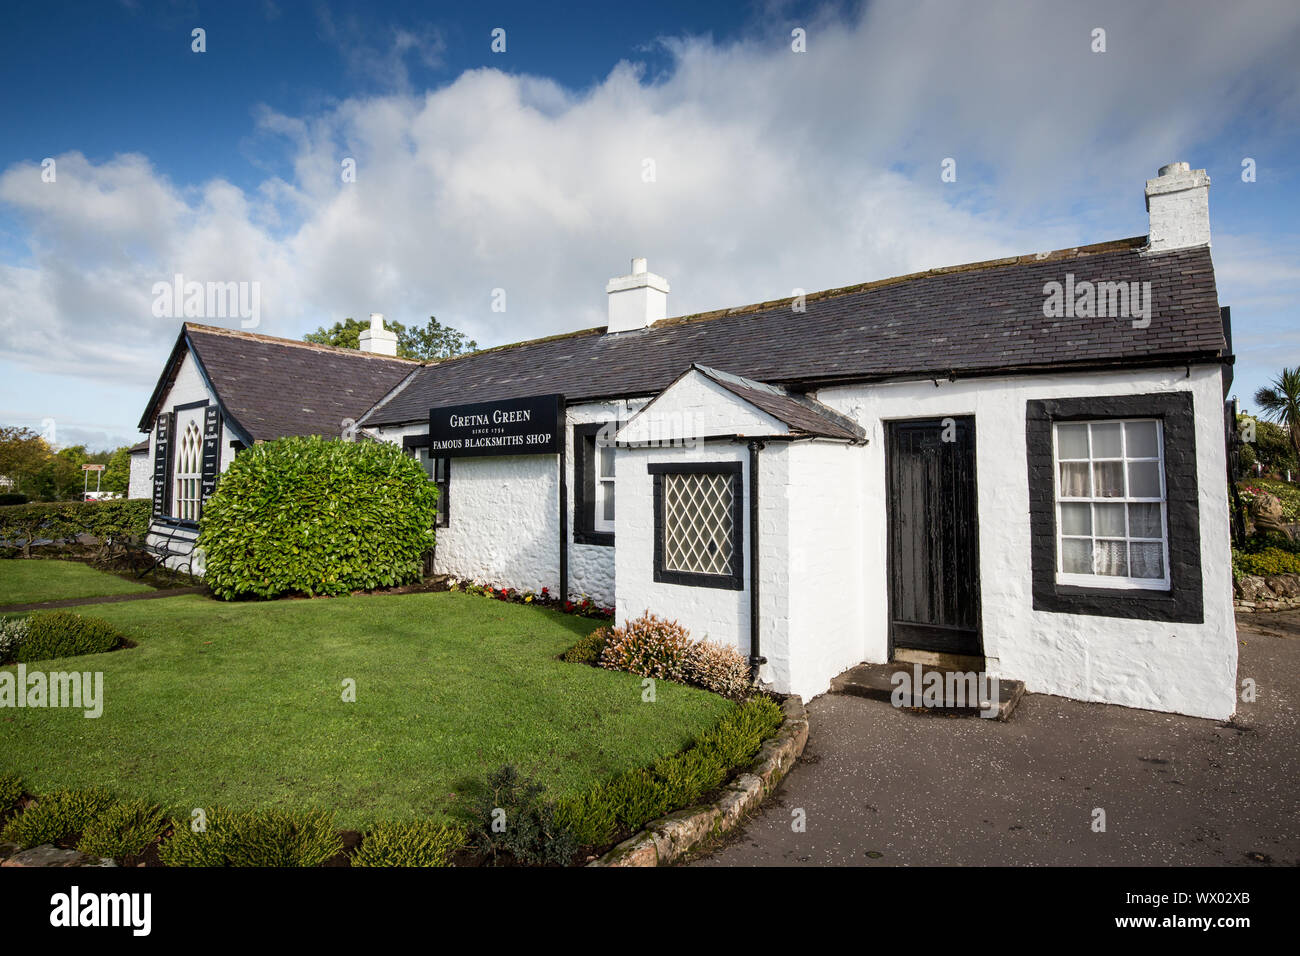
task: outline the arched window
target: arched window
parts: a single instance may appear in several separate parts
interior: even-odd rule
[[[198,421],[192,419],[185,427],[177,448],[175,480],[176,488],[177,516],[184,521],[198,521],[201,492],[202,436]]]

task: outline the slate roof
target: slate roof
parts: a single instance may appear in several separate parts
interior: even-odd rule
[[[141,430],[148,430],[156,415],[156,409],[176,373],[187,342],[220,401],[224,413],[237,430],[253,441],[296,435],[340,435],[345,419],[357,420],[421,364],[411,360],[393,358],[357,350],[329,347],[186,322],[166,369],[142,419]]]
[[[696,364],[692,367],[728,391],[771,415],[797,433],[855,441],[865,437],[865,431],[861,426],[827,406],[806,396],[793,394],[784,389]]]
[[[434,406],[559,392],[570,401],[645,395],[659,392],[693,364],[702,364],[759,381],[804,389],[830,383],[1106,366],[1146,361],[1207,361],[1227,354],[1209,248],[1201,247],[1158,253],[1144,253],[1145,236],[1092,246],[945,268],[809,295],[804,313],[795,313],[788,299],[663,321],[645,330],[608,335],[600,328],[488,350],[423,366],[361,421],[367,426],[422,421]],[[1046,282],[1064,282],[1068,272],[1078,281],[1150,282],[1152,313],[1148,327],[1135,328],[1131,319],[1043,317]]]

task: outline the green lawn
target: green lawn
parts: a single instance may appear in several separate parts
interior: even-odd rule
[[[423,594],[226,604],[196,595],[96,606],[93,613],[122,626],[138,647],[28,667],[104,671],[104,715],[94,720],[77,711],[22,709],[0,711],[0,770],[19,771],[33,790],[102,785],[122,796],[144,796],[176,811],[222,803],[237,807],[320,806],[338,810],[340,825],[356,827],[382,816],[445,815],[463,805],[467,788],[507,761],[540,778],[557,795],[576,791],[684,746],[735,706],[708,692],[659,681],[656,703],[643,703],[640,677],[561,662],[555,657],[597,623],[547,610],[460,594]],[[345,677],[356,681],[356,703],[341,700]]]
[[[0,560],[0,606],[79,598],[149,592],[155,589],[147,584],[97,570],[85,564],[71,561],[15,558]]]

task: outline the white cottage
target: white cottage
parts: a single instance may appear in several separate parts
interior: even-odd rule
[[[620,622],[650,610],[679,620],[696,636],[737,646],[775,690],[816,696],[840,673],[861,662],[932,659],[966,664],[1045,693],[1222,719],[1235,710],[1236,645],[1231,596],[1224,409],[1232,363],[1228,314],[1218,303],[1210,251],[1207,175],[1173,163],[1146,184],[1150,235],[1055,252],[963,265],[702,315],[668,318],[669,284],[637,258],[630,273],[607,283],[608,326],[421,364],[395,359],[395,341],[377,315],[357,352],[187,324],[141,422],[150,438],[155,535],[191,539],[204,499],[240,447],[289,434],[363,435],[399,443],[422,461],[443,492],[435,570],[461,578],[613,604]]]

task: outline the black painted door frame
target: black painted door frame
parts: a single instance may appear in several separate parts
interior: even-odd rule
[[[975,656],[982,655],[975,419],[971,416],[940,417],[886,422],[887,587],[889,610],[889,651],[891,659],[897,647]]]

